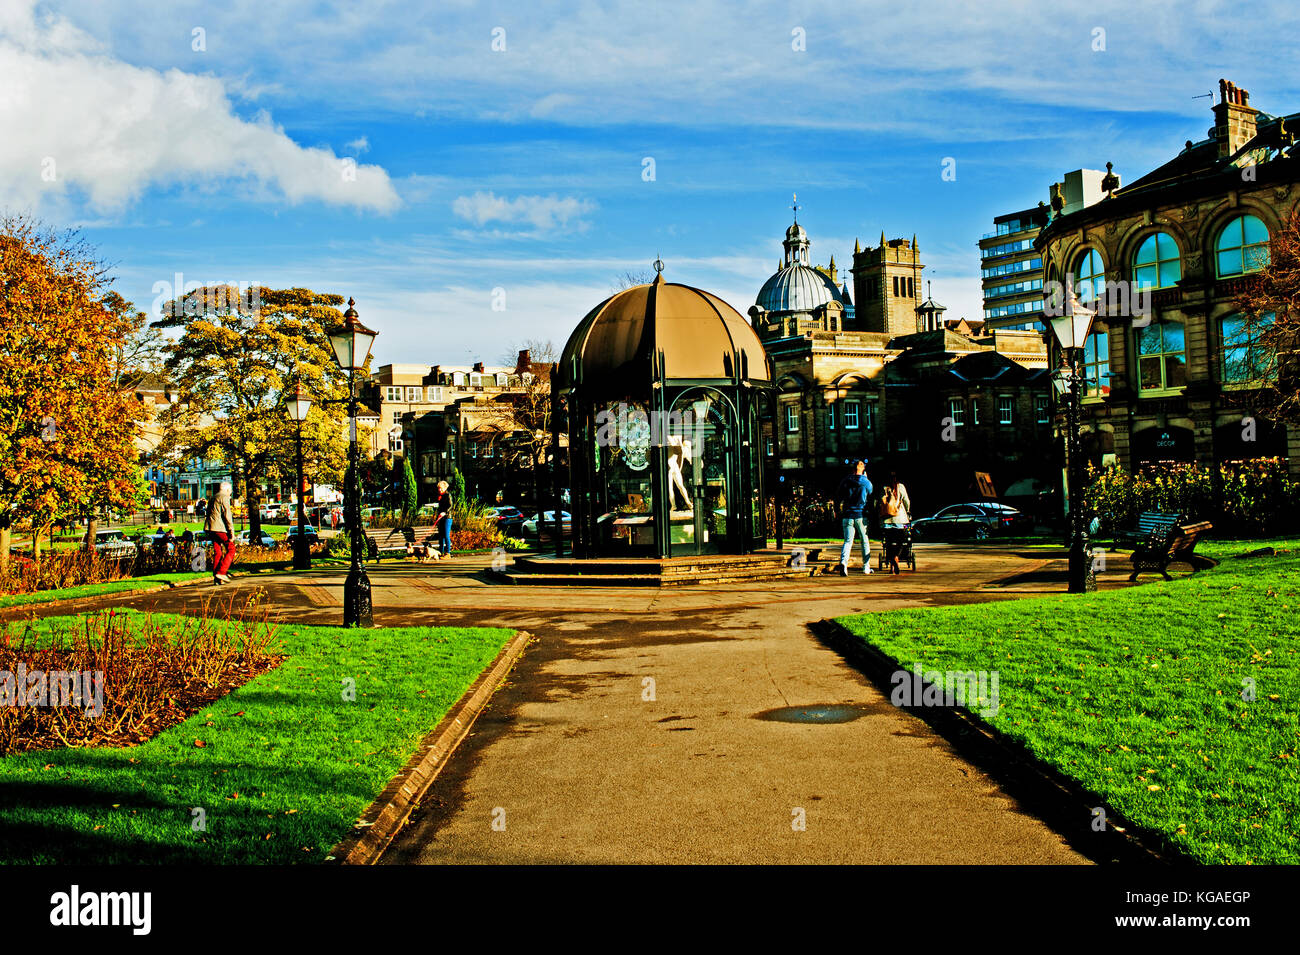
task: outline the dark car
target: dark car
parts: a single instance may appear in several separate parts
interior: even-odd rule
[[[517,508],[509,506],[494,506],[484,510],[484,516],[495,518],[498,530],[507,535],[517,537],[522,534],[522,528],[526,519],[524,514]]]
[[[316,544],[319,538],[316,528],[308,523],[303,529],[304,536],[309,545]],[[286,531],[285,542],[292,544],[298,533],[299,528],[297,524],[291,524]]]
[[[1008,506],[986,502],[949,505],[930,517],[916,520],[912,523],[913,534],[919,539],[945,540],[958,539],[984,540],[993,534],[1006,533],[1023,525],[1024,516],[1017,510]]]

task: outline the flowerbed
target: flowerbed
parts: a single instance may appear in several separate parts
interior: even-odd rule
[[[1288,475],[1285,463],[1275,457],[1219,466],[1217,470],[1197,464],[1181,465],[1134,474],[1115,466],[1102,471],[1090,469],[1090,484],[1083,495],[1088,508],[1101,518],[1103,529],[1111,531],[1133,525],[1143,511],[1178,512],[1190,521],[1208,520],[1216,524],[1216,533],[1237,536],[1292,533],[1300,528],[1300,485]]]

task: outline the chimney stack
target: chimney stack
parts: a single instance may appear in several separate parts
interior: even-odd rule
[[[473,371],[477,373],[484,373],[484,363],[480,361],[473,364]]]
[[[518,353],[517,361],[515,369],[515,374],[520,376],[531,371],[531,358],[529,349],[521,349]]]
[[[1215,125],[1208,133],[1218,144],[1218,157],[1225,158],[1232,156],[1256,135],[1256,118],[1259,111],[1249,106],[1249,92],[1224,79],[1219,79],[1220,102],[1213,107]]]

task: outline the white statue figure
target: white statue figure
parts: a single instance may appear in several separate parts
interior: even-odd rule
[[[683,503],[682,510],[693,511],[691,499],[683,478],[683,465],[691,461],[692,452],[690,440],[676,435],[670,435],[667,439],[669,490],[670,511],[676,500],[676,494],[680,493]]]

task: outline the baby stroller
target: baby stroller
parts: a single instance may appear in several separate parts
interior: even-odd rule
[[[881,528],[882,546],[878,558],[878,570],[884,570],[886,566],[885,552],[897,548],[897,558],[900,566],[905,564],[911,572],[916,570],[916,564],[913,549],[913,538],[911,525],[882,524]]]

